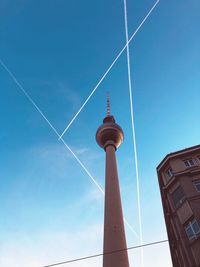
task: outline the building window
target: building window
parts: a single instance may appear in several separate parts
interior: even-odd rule
[[[172,168],[171,168],[167,169],[167,171],[165,172],[165,176],[166,176],[168,182],[171,178],[172,178],[173,174]]]
[[[198,181],[193,181],[193,183],[198,193],[199,191],[200,193],[200,180],[196,180]]]
[[[186,168],[191,167],[195,165],[195,163],[193,159],[189,159],[184,161],[185,167],[188,167]]]
[[[178,207],[182,204],[185,199],[185,195],[181,186],[179,186],[172,194],[173,201],[176,208]]]
[[[198,223],[195,218],[194,220],[190,222],[185,226],[185,230],[187,235],[189,239],[190,240],[197,239],[200,235],[200,228]]]

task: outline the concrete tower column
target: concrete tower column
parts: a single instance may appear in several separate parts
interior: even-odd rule
[[[105,150],[106,154],[106,162],[105,185],[105,199],[104,222],[104,246],[103,250],[104,254],[103,259],[103,267],[129,267],[128,255],[127,250],[122,208],[118,176],[116,159],[115,152],[122,142],[124,137],[123,132],[120,126],[115,123],[115,119],[110,113],[110,107],[108,106],[106,111],[109,111],[107,115],[104,119],[102,124],[97,131],[96,136],[97,143]],[[119,252],[111,253],[115,251]]]
[[[117,166],[115,154],[115,147],[112,145],[108,145],[106,148],[106,173],[105,196],[105,200],[104,223],[104,254],[111,251],[115,251],[127,248],[125,234],[124,226],[122,209],[120,193],[118,177]],[[128,258],[127,251],[125,250],[120,252],[106,255],[104,255],[103,262],[103,267],[127,267],[129,266],[128,262]]]

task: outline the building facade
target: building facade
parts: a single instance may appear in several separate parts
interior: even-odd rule
[[[200,267],[200,145],[199,145],[169,154],[164,158],[157,168],[158,179],[159,183],[166,226],[168,235],[173,267]]]

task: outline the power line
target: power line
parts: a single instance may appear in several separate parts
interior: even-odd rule
[[[117,61],[129,44],[132,40],[143,25],[146,21],[159,2],[159,0],[153,5],[153,6],[142,21],[139,25],[135,31],[127,41],[125,45],[115,58],[102,77],[92,91],[80,108],[78,111],[71,120],[60,136],[59,139],[60,140],[65,133],[69,128],[74,121],[85,106],[95,92],[103,81],[110,71]]]
[[[5,70],[24,94],[48,124],[65,146],[71,153],[79,164],[84,170],[88,175],[100,191],[104,194],[104,192],[100,185],[98,183],[90,173],[84,165],[62,138],[62,137],[64,133],[60,135],[59,134],[55,128],[50,122],[35,102],[31,97],[26,91],[19,81],[17,79],[14,74],[10,71],[3,61],[0,58],[0,63]],[[66,131],[70,126],[76,118],[86,104],[89,100],[100,84],[111,70],[113,66],[124,51],[129,43],[130,43],[142,26],[150,15],[157,5],[159,1],[157,1],[150,10],[130,38],[126,44],[120,52],[107,70],[98,83],[92,92],[81,107],[77,113],[73,118],[70,123],[65,130]],[[124,220],[126,224],[133,233],[137,236],[138,236],[136,232],[133,228],[127,221],[125,218]]]
[[[9,75],[18,87],[24,94],[26,97],[32,104],[44,119],[55,133],[59,136],[58,132],[57,131],[47,118],[35,102],[27,92],[22,85],[17,79],[14,74],[10,71],[3,61],[0,58],[0,63],[4,69]]]
[[[130,53],[128,40],[129,40],[128,20],[127,8],[127,4],[126,0],[124,0],[124,16],[125,32],[127,47],[126,46],[127,62],[128,82],[129,91],[130,107],[131,118],[132,134],[133,145],[135,169],[136,175],[136,180],[137,196],[138,216],[139,224],[140,244],[144,243],[143,242],[142,222],[141,209],[140,187],[139,171],[138,164],[137,144],[136,141],[135,120],[134,117],[133,102],[132,83],[131,74],[131,70]],[[142,267],[144,267],[144,260],[143,249],[141,246],[141,259]],[[158,4],[160,0],[157,0],[156,5]]]
[[[18,87],[24,94],[26,97],[40,114],[54,132],[57,136],[57,137],[61,137],[60,136],[59,134],[55,128],[47,118],[36,103],[32,98],[27,92],[20,82],[19,82],[15,76],[9,69],[1,59],[0,58],[0,63],[4,69],[9,75]],[[71,153],[78,163],[90,178],[95,185],[100,191],[104,196],[104,191],[102,188],[96,180],[85,166],[74,152],[64,140],[63,138],[60,138],[62,142],[68,150]],[[136,231],[134,229],[128,222],[124,217],[124,219],[125,223],[134,234],[134,235],[138,237],[138,235]]]
[[[98,87],[110,71],[116,62],[128,45],[129,44],[140,29],[150,15],[159,2],[157,1],[150,10],[130,38],[126,44],[114,60],[110,66],[102,77],[89,96],[76,114],[66,128],[62,134],[60,136],[59,134],[55,128],[50,122],[35,102],[26,91],[24,88],[14,75],[8,68],[2,60],[0,58],[0,63],[20,89],[25,95],[27,98],[37,110],[44,119],[59,138],[59,140],[61,140],[65,146],[71,153],[80,165],[88,175],[100,191],[104,194],[104,192],[102,188],[90,173],[84,165],[62,138],[62,137],[67,130],[76,118],[83,108],[87,103]],[[126,224],[133,233],[137,236],[136,232],[127,221],[124,217],[124,220]]]
[[[158,241],[141,245],[129,247],[125,249],[122,249],[109,252],[105,253],[103,253],[92,255],[87,256],[70,260],[60,262],[48,265],[42,266],[43,267],[51,267],[60,265],[67,264],[79,261],[81,261],[85,260],[102,256],[107,255],[118,253],[123,251],[137,249],[142,247],[153,246],[151,245],[156,245],[168,242],[168,240],[160,240],[162,241]]]
[[[65,146],[71,153],[77,161],[79,164],[84,170],[95,184],[102,193],[104,193],[103,189],[101,187],[93,177],[84,165],[72,150],[66,143],[63,139],[62,137],[63,135],[76,118],[86,104],[89,100],[98,87],[110,71],[118,59],[131,41],[145,22],[152,12],[157,5],[159,1],[157,1],[150,10],[131,37],[112,63],[103,76],[97,85],[81,107],[78,112],[71,121],[70,123],[62,134],[60,136],[59,134],[55,128],[50,122],[35,102],[31,97],[26,91],[23,86],[22,86],[14,75],[8,68],[0,58],[0,63],[9,75],[32,104],[55,133],[63,143]],[[137,234],[127,221],[125,219],[125,222],[132,231],[136,234]]]

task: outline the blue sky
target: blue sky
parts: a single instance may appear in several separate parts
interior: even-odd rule
[[[0,208],[1,212],[0,225],[0,265],[6,267],[35,267],[58,261],[95,253],[102,252],[103,199],[101,194],[44,120],[19,89],[4,69],[0,66],[0,121],[1,125],[0,142],[1,151],[0,170]],[[0,4],[0,58],[13,73],[54,126],[60,134],[94,87],[125,43],[123,1],[62,1],[46,1],[2,0]],[[156,174],[156,166],[167,153],[198,144],[200,128],[199,122],[200,110],[199,106],[200,44],[199,16],[200,4],[198,0],[172,1],[161,0],[157,7],[130,44],[135,122],[141,186],[141,200],[144,243],[164,239],[166,234]],[[104,153],[95,143],[95,133],[105,114],[106,91],[110,91],[112,112],[125,133],[125,141],[117,153],[124,215],[137,232],[139,231],[137,205],[135,169],[133,163],[133,151],[128,86],[126,53],[124,53],[83,110],[66,133],[64,139],[78,156],[101,186],[104,186]],[[151,0],[143,0],[139,1],[127,0],[129,33],[131,35],[155,2]],[[144,249],[145,267],[171,266],[167,244]],[[101,267],[102,258],[92,260],[73,264],[78,267],[86,266]],[[136,250],[130,252],[130,265],[140,267],[140,252]],[[138,245],[139,239],[128,228],[126,228],[128,246]]]

